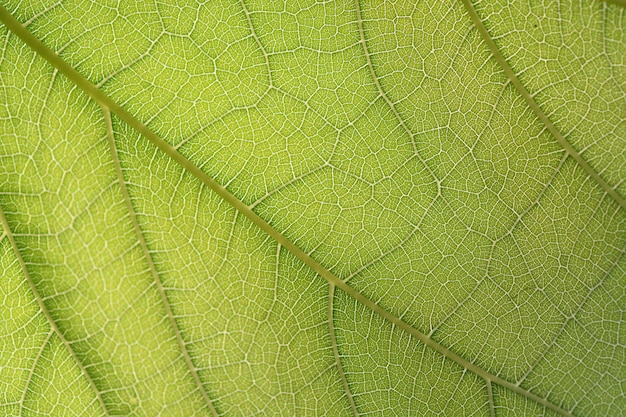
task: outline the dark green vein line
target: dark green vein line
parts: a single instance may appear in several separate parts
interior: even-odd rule
[[[396,316],[384,309],[350,286],[320,264],[269,224],[246,205],[151,130],[91,83],[19,23],[4,7],[0,6],[0,20],[31,48],[85,92],[105,109],[109,109],[173,160],[197,178],[286,249],[330,283],[344,291],[358,302],[405,331],[427,346],[488,382],[493,382],[551,409],[564,416],[575,417],[571,413],[529,391],[499,377],[483,369],[438,343]]]
[[[33,380],[34,373],[37,366],[42,356],[44,351],[50,340],[55,331],[51,328],[41,346],[36,356],[30,369],[22,395],[19,401],[19,408],[18,415],[22,417],[24,410],[24,404],[30,385]]]
[[[483,23],[470,0],[461,0],[470,16],[472,21],[490,50],[492,54],[508,78],[518,91],[531,109],[557,141],[565,150],[590,177],[619,205],[626,210],[626,200],[612,187],[595,170],[574,148],[554,125],[516,75],[500,51],[489,33]]]
[[[249,12],[244,0],[240,0],[240,4],[244,12],[250,30],[253,38],[255,42],[259,48],[262,52],[264,58],[269,80],[269,88],[273,88],[273,79],[269,61],[269,57],[267,53],[265,48],[261,42],[257,34],[253,24],[250,12]]]
[[[344,371],[338,349],[334,325],[334,307],[333,309],[335,287],[331,282],[329,286],[328,313],[328,318],[329,332],[336,366],[338,370],[348,399],[354,416],[359,417],[359,413],[357,408]]]
[[[626,0],[603,0],[604,2],[617,5],[617,6],[626,7]]]
[[[354,4],[361,46],[362,46],[368,69],[378,92],[392,112],[392,113],[404,132],[410,137],[414,152],[420,162],[427,170],[437,185],[437,196],[441,196],[441,180],[435,174],[428,163],[423,158],[418,150],[415,138],[415,134],[411,131],[398,111],[395,105],[387,95],[380,82],[380,80],[375,70],[367,44],[364,28],[360,4],[360,0],[355,0]]]
[[[486,384],[488,399],[488,401],[490,409],[490,417],[495,417],[495,406],[494,402],[493,395],[492,385],[490,381],[487,381]]]
[[[83,364],[58,326],[44,302],[30,274],[13,235],[2,207],[0,205],[0,222],[9,241],[31,291],[37,302],[40,309],[46,318],[53,331],[59,338],[87,381],[103,411],[105,416],[109,416],[108,410],[99,390]],[[3,11],[0,5],[0,10]]]
[[[174,316],[172,309],[163,285],[144,237],[134,209],[122,170],[115,141],[110,112],[107,108],[103,108],[104,117],[106,126],[108,142],[122,194],[136,235],[148,264],[151,274],[156,285],[169,322],[175,334],[176,340],[187,367],[192,376],[199,391],[211,413],[215,417],[219,416],[201,381],[195,366],[187,350],[186,345]]]

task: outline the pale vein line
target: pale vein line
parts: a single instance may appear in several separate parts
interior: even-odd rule
[[[619,266],[619,261],[626,251],[626,247],[625,249],[620,255],[614,264],[610,267],[603,280],[604,281],[608,275],[612,273],[613,269],[617,269]],[[592,391],[600,385],[602,378],[596,378],[596,379],[592,386],[589,387],[589,391]],[[582,396],[576,399],[572,408],[574,409],[584,400],[584,396]],[[589,331],[589,329],[583,326],[583,330],[590,338],[594,336],[592,332]],[[592,292],[600,285],[595,286],[586,297],[583,303],[586,303],[590,297]],[[575,316],[583,308],[581,308],[573,314],[572,320],[576,320]],[[577,322],[578,325],[582,326],[581,322]],[[603,376],[606,376],[606,372]]]
[[[336,365],[338,370],[348,399],[354,416],[358,417],[359,413],[357,409],[344,371],[342,366],[337,344],[336,339],[333,314],[334,314],[333,305],[335,285],[334,286],[331,282],[329,286],[328,315],[328,321],[330,337]]]
[[[475,286],[471,290],[465,297],[465,299],[472,299],[474,295],[478,290],[483,283],[488,279],[489,275],[489,271],[491,267],[491,263],[496,246],[495,240],[490,246],[489,255],[487,259],[483,276],[477,281]],[[459,303],[441,319],[439,321],[435,326],[431,326],[431,329],[429,335],[427,336],[432,337],[440,328],[445,323],[465,305],[463,303]]]
[[[496,245],[505,238],[509,237],[512,238],[515,230],[518,225],[529,212],[536,206],[538,206],[541,200],[551,185],[563,165],[567,159],[569,155],[565,153],[558,164],[553,171],[550,177],[532,203],[521,213],[517,215],[517,218],[506,233],[492,241],[490,252],[483,277],[478,281],[476,286],[470,291],[466,298],[472,298],[486,279],[488,279],[491,262]],[[459,304],[454,308],[435,326],[431,330],[429,336],[431,336],[451,317],[463,306],[463,304]],[[530,272],[530,268],[527,268]]]
[[[141,54],[134,59],[127,63],[123,65],[118,69],[114,71],[106,76],[96,84],[96,88],[100,88],[107,82],[112,78],[122,72],[130,68],[135,64],[139,62],[148,56],[156,44],[164,34],[160,34],[152,41],[150,46]]]
[[[249,205],[249,208],[252,209],[265,200],[270,197],[293,184],[302,180],[327,167],[330,167],[330,165],[323,164],[325,165],[320,165],[289,180],[269,191],[264,195],[260,197],[255,201]]]
[[[355,8],[360,40],[364,53],[369,71],[379,94],[391,110],[394,116],[406,134],[410,137],[414,152],[437,184],[437,196],[441,195],[441,182],[434,173],[418,151],[415,141],[415,134],[410,130],[397,110],[394,104],[389,98],[383,89],[373,65],[366,41],[364,31],[360,5],[360,0],[355,0]]]
[[[18,415],[22,416],[24,409],[24,402],[32,380],[34,375],[34,372],[39,361],[51,337],[54,333],[54,330],[51,328],[41,346],[34,360],[28,375],[26,383],[21,397],[19,401],[19,408]]]
[[[169,322],[175,334],[176,339],[187,367],[193,378],[196,385],[213,416],[218,417],[218,414],[200,379],[195,366],[188,352],[179,327],[176,321],[168,299],[162,282],[153,260],[137,218],[126,184],[119,159],[114,136],[110,111],[104,106],[103,111],[107,132],[107,138],[121,191],[137,238],[141,247],[162,302]]]
[[[218,266],[214,275],[217,276],[221,273],[225,265],[230,264],[228,261],[228,254],[230,253],[235,229],[236,228],[239,212],[235,210],[231,224],[230,232],[227,239],[225,243],[225,254],[223,258]]]
[[[37,13],[28,20],[22,24],[26,27],[28,26],[35,21],[35,20],[54,9],[62,4],[62,1],[58,1],[58,2],[51,5]]]
[[[109,109],[173,160],[206,185],[213,191],[312,269],[330,283],[344,291],[358,302],[405,331],[427,346],[488,382],[492,381],[548,408],[566,417],[574,417],[572,413],[535,394],[483,369],[445,347],[383,308],[347,284],[319,263],[279,232],[220,184],[181,154],[174,148],[85,78],[20,24],[4,7],[0,6],[0,20],[30,47],[72,81],[95,101],[105,108]]]
[[[273,298],[270,304],[267,309],[267,313],[263,321],[264,322],[269,324],[271,315],[274,310],[275,306],[278,301],[278,293],[277,295],[278,290],[280,274],[280,261],[281,245],[277,244],[275,259],[274,281],[273,292]]]
[[[521,213],[517,214],[517,218],[511,226],[510,226],[508,231],[493,241],[496,243],[509,236],[513,236],[514,231],[518,225],[526,216],[533,209],[538,206],[543,197],[547,192],[556,178],[562,167],[565,163],[567,159],[570,155],[566,152],[561,159],[553,171],[550,177],[532,203]]]
[[[614,201],[624,209],[626,209],[626,200],[609,184],[595,170],[569,142],[561,133],[551,121],[519,79],[498,48],[472,4],[470,0],[461,0],[463,3],[472,21],[490,50],[492,54],[508,78],[518,91],[529,107],[540,120],[557,141],[565,150],[578,164],[605,192],[611,196]]]
[[[248,10],[244,0],[240,0],[240,4],[245,14],[249,28],[251,32],[252,36],[256,43],[259,48],[263,54],[265,61],[265,65],[267,69],[269,80],[269,84],[268,88],[272,89],[273,85],[273,81],[268,55],[257,34],[254,27],[251,19],[251,15]]]
[[[94,382],[92,378],[64,335],[61,331],[44,302],[29,272],[13,235],[2,207],[0,205],[0,221],[5,233],[11,244],[14,253],[20,265],[25,278],[28,283],[32,293],[38,304],[40,309],[45,316],[51,328],[57,335],[76,364],[87,381],[103,411],[106,416],[110,416],[107,407],[102,398],[101,393]],[[6,10],[0,5],[0,16]]]
[[[576,310],[567,316],[562,311],[558,311],[565,316],[565,320],[555,334],[550,343],[547,343],[544,349],[534,362],[530,365],[528,370],[522,375],[516,383],[518,385],[522,384],[539,363],[544,360],[548,353],[557,343],[570,321],[575,321],[578,314],[582,311],[593,294],[597,289],[601,287],[610,276],[613,270],[618,266],[619,262],[626,252],[626,247],[624,247],[615,260],[609,267],[600,280],[590,288],[585,296],[581,301]]]
[[[402,248],[402,246],[412,239],[419,230],[427,212],[431,209],[436,200],[434,197],[428,206],[424,211],[424,214],[413,228],[400,242],[378,256],[372,259],[367,263],[362,266],[353,272],[347,277],[344,280],[346,283],[353,278],[373,265],[381,261],[398,250]],[[408,223],[412,225],[412,223],[407,220]]]

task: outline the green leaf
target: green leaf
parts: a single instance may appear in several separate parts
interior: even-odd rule
[[[0,112],[0,415],[13,416],[223,416],[279,415],[620,416],[626,411],[626,180],[626,9],[623,1],[556,3],[359,1],[287,2],[256,0],[224,2],[6,1],[1,8]]]

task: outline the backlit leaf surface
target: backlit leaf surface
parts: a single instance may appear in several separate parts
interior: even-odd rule
[[[619,416],[626,411],[626,257],[626,15],[624,5],[604,2],[404,1],[201,1],[133,2],[64,0],[60,1],[3,1],[0,54],[0,416],[250,416],[254,415],[379,416]]]

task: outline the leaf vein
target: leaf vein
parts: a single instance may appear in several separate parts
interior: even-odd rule
[[[21,397],[19,401],[19,408],[18,415],[23,415],[24,408],[24,404],[29,388],[31,382],[33,378],[36,367],[42,355],[45,348],[49,342],[51,337],[54,333],[54,330],[51,326],[51,328],[42,344],[35,357],[27,378],[25,386]]]
[[[565,150],[578,164],[619,206],[626,210],[626,200],[609,184],[598,173],[569,142],[551,121],[547,115],[540,107],[531,94],[521,82],[498,48],[494,40],[487,30],[476,10],[470,0],[462,0],[463,3],[471,19],[479,33],[503,71],[536,116],[557,141]]]
[[[70,343],[60,329],[43,300],[29,272],[12,232],[3,209],[0,205],[0,222],[11,245],[14,253],[19,263],[26,280],[28,283],[32,293],[38,304],[40,309],[45,316],[52,329],[57,335],[76,364],[87,381],[103,411],[106,416],[110,415],[107,407],[103,399],[100,391],[86,368],[72,347]],[[4,11],[2,7],[0,14]]]
[[[329,284],[328,307],[328,320],[329,332],[336,366],[340,375],[344,389],[346,393],[346,396],[350,404],[352,412],[355,417],[360,416],[357,408],[342,365],[337,343],[334,325],[334,320],[333,316],[334,312],[333,304],[335,287],[332,283]]]
[[[379,94],[391,110],[394,116],[406,134],[410,137],[413,148],[413,151],[420,161],[424,166],[437,185],[437,196],[441,195],[441,180],[436,176],[434,172],[422,157],[417,148],[415,141],[415,135],[408,127],[393,103],[384,90],[376,73],[372,62],[371,55],[369,52],[365,35],[363,22],[360,4],[360,0],[355,0],[355,8],[360,39],[369,71]]]
[[[176,340],[186,365],[194,380],[195,384],[202,396],[204,401],[214,417],[218,417],[218,414],[201,381],[192,359],[187,349],[179,327],[174,316],[172,309],[159,274],[156,268],[155,264],[144,237],[131,201],[130,197],[123,174],[116,147],[110,111],[103,106],[103,110],[107,132],[107,137],[112,159],[114,163],[119,185],[123,195],[124,201],[136,235],[145,258],[149,266],[150,271],[165,310],[168,321],[175,334]]]
[[[393,325],[397,326],[427,346],[437,351],[444,357],[452,361],[489,382],[494,382],[550,409],[564,416],[573,417],[571,413],[546,399],[539,396],[481,368],[430,338],[398,317],[381,307],[361,293],[348,285],[288,239],[225,188],[179,152],[131,114],[85,78],[75,69],[56,54],[19,23],[4,7],[0,6],[0,20],[31,48],[55,67],[104,108],[114,113],[163,152],[202,182],[223,199],[293,254],[314,271],[329,282],[342,290],[357,301],[382,317]],[[439,191],[439,180],[432,174],[437,182]]]

